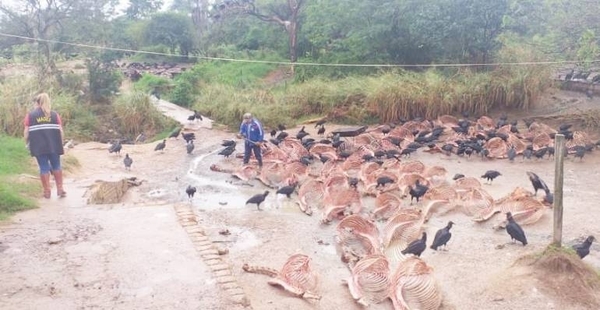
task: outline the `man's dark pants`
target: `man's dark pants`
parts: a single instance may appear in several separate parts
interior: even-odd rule
[[[248,164],[251,154],[252,150],[254,153],[255,157],[257,160],[260,167],[262,167],[262,157],[261,150],[260,146],[257,145],[248,141],[245,141],[245,150],[243,162],[244,164]]]

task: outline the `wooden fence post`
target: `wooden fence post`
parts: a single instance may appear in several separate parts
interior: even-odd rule
[[[564,159],[566,151],[565,148],[565,136],[562,134],[555,134],[555,162],[554,189],[553,212],[554,210],[553,219],[553,245],[559,247],[562,245],[563,210],[563,201]]]

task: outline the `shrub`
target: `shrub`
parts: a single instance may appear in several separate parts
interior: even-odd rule
[[[142,92],[137,91],[120,97],[114,104],[115,111],[116,115],[115,119],[118,119],[119,132],[123,135],[133,138],[143,131],[148,137],[164,130],[175,126],[175,122],[167,118],[159,111],[155,107],[150,100],[149,96]]]

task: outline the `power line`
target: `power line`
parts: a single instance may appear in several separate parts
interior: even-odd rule
[[[5,33],[0,32],[0,36],[23,39],[33,41],[67,45],[86,48],[144,54],[197,59],[247,63],[257,63],[281,65],[308,66],[343,67],[395,67],[399,68],[420,67],[471,67],[494,66],[524,66],[545,65],[568,64],[576,64],[580,61],[548,61],[526,62],[513,62],[497,63],[475,64],[402,64],[358,64],[336,63],[287,62],[277,61],[271,61],[244,59],[225,58],[219,57],[197,56],[195,55],[189,56],[178,54],[173,54],[140,50],[127,49],[68,42],[35,38]],[[592,63],[600,62],[600,60],[591,60]]]

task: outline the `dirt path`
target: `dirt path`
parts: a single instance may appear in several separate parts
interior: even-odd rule
[[[222,163],[223,159],[215,154],[222,139],[230,138],[232,134],[212,129],[210,121],[188,123],[187,116],[191,112],[175,106],[161,104],[162,111],[178,120],[198,137],[193,156],[186,155],[184,141],[169,139],[164,153],[153,151],[155,143],[140,145],[124,145],[122,153],[128,153],[134,160],[131,172],[123,170],[122,157],[107,154],[108,145],[93,143],[79,144],[68,152],[81,162],[82,168],[68,175],[69,198],[41,201],[41,208],[16,215],[11,221],[0,225],[0,309],[233,309],[237,307],[218,285],[217,278],[190,236],[178,221],[175,206],[189,206],[195,211],[199,225],[214,247],[230,251],[220,258],[231,267],[232,276],[242,288],[253,309],[361,309],[352,300],[347,288],[340,283],[350,275],[334,248],[334,225],[319,225],[320,214],[309,217],[299,211],[292,201],[285,201],[282,208],[277,209],[274,195],[268,196],[263,213],[243,204],[251,195],[266,190],[258,181],[243,186],[226,174],[210,171],[210,164]],[[526,227],[530,244],[526,247],[510,244],[506,232],[491,229],[498,217],[479,225],[459,213],[432,218],[426,226],[430,236],[450,219],[456,222],[448,252],[425,251],[423,257],[434,269],[445,295],[444,309],[592,309],[568,304],[543,292],[533,282],[522,282],[509,289],[495,280],[520,256],[542,250],[551,240],[551,215],[549,211],[539,223]],[[598,194],[595,182],[600,173],[590,168],[600,163],[600,155],[593,153],[581,162],[568,160],[565,169],[565,240],[569,241],[587,234],[600,235],[596,219]],[[504,175],[485,188],[497,199],[519,186],[531,188],[524,171],[534,171],[549,184],[553,184],[553,162],[545,160],[527,162],[485,161],[475,158],[469,160],[419,153],[412,158],[428,165],[442,165],[448,170],[448,179],[458,172],[477,177],[490,169],[500,170]],[[292,297],[269,285],[265,276],[244,273],[241,269],[243,263],[280,268],[289,255],[300,252],[309,255],[321,276],[322,301],[314,304]],[[130,189],[121,203],[110,205],[86,205],[85,192],[95,180],[114,181],[133,176],[143,181],[141,185]],[[188,183],[197,186],[199,191],[190,205],[183,191]],[[596,244],[586,262],[600,269],[600,253]],[[391,303],[385,302],[370,309],[391,309]],[[228,229],[231,235],[220,235],[222,229]]]

